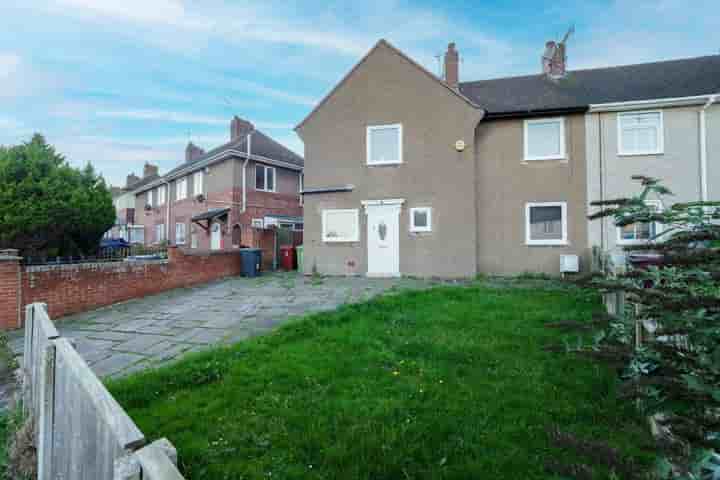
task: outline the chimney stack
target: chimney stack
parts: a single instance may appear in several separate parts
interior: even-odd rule
[[[231,122],[230,129],[231,137],[231,141],[234,141],[240,138],[245,136],[254,130],[254,125],[250,122],[246,120],[242,119],[237,116],[234,116]]]
[[[554,41],[548,41],[545,46],[545,50],[541,60],[543,73],[552,79],[558,79],[563,78],[566,74],[566,64],[567,62],[565,41],[558,43]]]
[[[450,43],[444,57],[444,81],[451,87],[457,89],[459,85],[459,54],[454,43]]]
[[[133,173],[130,174],[126,176],[126,188],[129,188],[140,180],[140,178]]]
[[[151,164],[146,162],[144,166],[143,173],[143,178],[147,178],[155,176],[158,176],[158,166],[154,165]]]
[[[185,159],[186,163],[190,162],[200,157],[205,154],[204,150],[196,146],[191,142],[189,142],[186,148],[185,155]]]

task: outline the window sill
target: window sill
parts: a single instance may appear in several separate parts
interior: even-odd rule
[[[656,152],[618,152],[618,156],[621,157],[645,156],[657,156],[664,155],[664,151],[660,151]]]
[[[410,228],[409,233],[414,234],[427,234],[432,233],[432,230],[428,229],[411,229]]]
[[[323,239],[322,241],[323,243],[332,244],[345,244],[358,243],[360,239],[347,239],[335,240]]]
[[[570,243],[566,241],[526,241],[525,244],[526,246],[555,247],[566,247],[570,245]]]
[[[390,161],[386,162],[382,162],[366,163],[366,166],[370,167],[381,166],[379,167],[386,166],[400,165],[404,163],[403,161]]]
[[[275,190],[268,190],[256,188],[255,190],[260,192],[269,193],[277,193],[277,191]]]
[[[525,157],[522,161],[522,163],[525,163],[539,161],[567,161],[568,159],[566,155],[562,155],[564,156],[541,157]]]

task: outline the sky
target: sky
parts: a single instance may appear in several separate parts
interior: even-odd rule
[[[302,155],[304,146],[292,129],[381,37],[386,39],[433,72],[439,72],[438,57],[452,40],[461,54],[460,81],[539,73],[540,58],[546,40],[559,39],[572,24],[576,29],[568,44],[569,69],[588,68],[715,54],[720,53],[720,19],[715,0],[578,0],[537,1],[454,0],[424,1],[367,0],[362,2],[246,0],[0,0],[0,140],[0,145],[14,145],[28,140],[35,131],[41,133],[74,165],[81,166],[89,162],[113,185],[122,185],[128,172],[141,173],[145,161],[159,165],[162,173],[182,162],[188,140],[207,150],[229,141],[229,123],[234,114],[250,120],[261,130]]]

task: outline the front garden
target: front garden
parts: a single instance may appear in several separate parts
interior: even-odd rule
[[[588,322],[603,309],[598,293],[541,281],[525,281],[525,285],[482,282],[466,287],[441,287],[426,291],[386,295],[372,301],[298,319],[273,333],[226,348],[190,356],[175,365],[112,382],[109,388],[145,433],[154,438],[168,437],[178,449],[181,469],[188,479],[416,479],[455,478],[560,479],[556,473],[577,464],[595,465],[591,478],[625,478],[647,468],[654,457],[646,425],[631,404],[617,403],[617,372],[571,353],[579,338],[547,325],[571,319]]]

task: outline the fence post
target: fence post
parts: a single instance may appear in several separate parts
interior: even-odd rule
[[[32,404],[31,391],[31,383],[32,377],[29,368],[32,368],[33,348],[33,336],[35,332],[34,323],[34,306],[32,304],[25,306],[25,319],[24,346],[22,363],[23,381],[22,389],[23,397],[23,411],[26,417],[30,415],[30,409]]]
[[[37,450],[38,462],[38,480],[48,480],[52,478],[52,456],[55,407],[55,379],[56,357],[56,347],[52,342],[47,347],[44,353],[41,365],[42,370],[41,374],[42,382],[42,387],[39,393],[40,397],[39,402],[40,407],[37,438],[38,438]]]
[[[113,480],[141,480],[142,476],[141,468],[140,464],[133,454],[130,454],[123,457],[116,459],[114,463]]]

